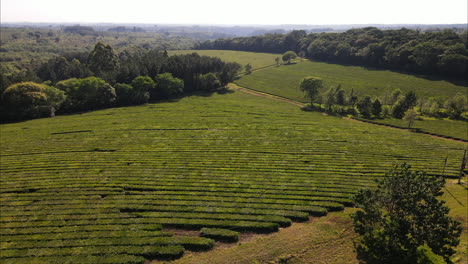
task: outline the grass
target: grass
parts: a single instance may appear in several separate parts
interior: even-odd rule
[[[213,247],[213,241],[207,238],[167,234],[164,229],[171,226],[199,230],[204,227],[220,228],[235,231],[272,232],[295,221],[304,221],[308,215],[320,215],[339,210],[350,203],[350,197],[360,188],[374,185],[373,179],[380,176],[395,164],[408,161],[416,168],[441,174],[444,158],[448,156],[447,175],[456,175],[461,154],[465,144],[398,130],[301,111],[297,106],[237,92],[221,95],[186,97],[177,102],[163,102],[132,107],[109,109],[74,115],[0,125],[0,141],[2,148],[0,159],[0,262],[5,263],[27,263],[54,262],[56,258],[78,262],[89,257],[89,262],[112,263],[117,254],[124,263],[141,262],[142,258],[174,258],[182,256],[181,248],[191,251],[207,250]],[[323,230],[333,233],[340,232],[332,225]]]
[[[270,68],[247,75],[236,81],[238,85],[255,90],[272,94],[303,102],[306,102],[301,91],[297,88],[302,77],[313,76],[322,78],[326,87],[324,91],[330,87],[336,87],[339,83],[348,93],[352,88],[359,95],[363,96],[366,95],[383,97],[398,88],[404,91],[415,91],[417,96],[422,97],[431,97],[435,96],[450,97],[458,93],[467,94],[467,86],[456,85],[446,81],[440,80],[429,80],[421,77],[384,70],[373,70],[357,66],[347,66],[322,62],[302,61],[296,64]]]
[[[468,140],[468,122],[464,121],[460,121],[445,119],[439,119],[425,118],[422,120],[416,120],[412,126],[413,129],[417,129],[424,132],[441,135],[453,138]],[[406,128],[408,127],[408,122],[404,120],[400,119],[386,118],[388,119],[379,119],[371,120],[372,122]]]
[[[275,60],[276,56],[281,58],[282,54],[262,53],[246,52],[240,51],[218,50],[171,50],[173,51],[168,51],[169,55],[184,54],[191,53],[195,52],[201,55],[208,56],[218,57],[227,62],[236,62],[244,66],[249,63],[251,64],[254,69],[260,68],[276,64]]]

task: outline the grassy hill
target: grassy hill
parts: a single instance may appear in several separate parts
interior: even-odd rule
[[[459,93],[466,94],[468,90],[467,86],[456,85],[446,81],[440,80],[429,80],[421,77],[384,70],[372,70],[357,66],[347,66],[320,62],[302,61],[296,64],[270,68],[244,76],[235,83],[259,91],[270,93],[299,101],[305,101],[302,92],[298,89],[298,85],[301,79],[306,76],[313,76],[323,78],[326,89],[341,84],[343,89],[350,91],[353,89],[359,95],[363,95],[378,96],[382,97],[398,88],[404,91],[415,91],[418,97],[429,97],[438,96],[449,97]]]
[[[275,58],[280,57],[281,59],[282,54],[262,53],[246,52],[240,51],[218,50],[174,50],[172,51],[168,51],[169,55],[184,54],[191,53],[195,52],[201,55],[208,56],[218,57],[227,62],[236,62],[244,66],[249,63],[252,65],[253,69],[264,67],[275,64]]]
[[[374,180],[395,164],[406,161],[432,173],[441,173],[445,157],[449,157],[446,174],[456,175],[464,144],[398,130],[301,111],[296,106],[236,92],[224,95],[192,96],[179,101],[109,109],[76,115],[34,120],[0,126],[1,154],[0,215],[1,263],[62,263],[66,262],[107,263],[141,263],[146,259],[180,257],[185,250],[200,251],[214,247],[211,239],[168,233],[166,227],[173,227],[198,230],[204,227],[219,227],[244,232],[270,233],[291,225],[291,221],[307,221],[310,215],[319,216],[329,211],[338,211],[350,203],[350,196],[360,188],[374,185]]]

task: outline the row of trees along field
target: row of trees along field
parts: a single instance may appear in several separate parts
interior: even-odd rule
[[[304,57],[326,61],[387,68],[425,74],[436,74],[449,77],[465,78],[467,73],[468,57],[468,31],[459,34],[451,30],[447,30],[436,32],[423,32],[403,28],[398,30],[380,30],[374,27],[353,29],[340,33],[312,33],[308,34],[303,30],[296,30],[286,34],[268,34],[260,36],[229,38],[203,42],[196,47],[200,49],[217,49],[262,52],[281,53],[288,51],[293,51]]]
[[[227,83],[231,82],[241,69],[240,65],[236,63],[226,63],[217,58],[192,54],[168,56],[167,52],[163,52],[154,50],[137,54],[124,53],[118,56],[111,46],[98,42],[90,54],[79,53],[72,56],[54,58],[34,69],[27,75],[14,76],[8,80],[3,79],[2,88],[1,121],[10,121],[55,115],[55,113],[69,113],[117,106],[142,104],[152,100],[168,99],[199,91],[212,92],[223,88]]]
[[[329,113],[343,115],[358,115],[368,119],[371,118],[380,118],[391,117],[399,119],[405,118],[410,121],[417,117],[416,109],[422,115],[437,117],[448,117],[452,119],[465,119],[462,115],[467,109],[467,97],[461,94],[458,94],[446,100],[439,98],[418,99],[416,93],[412,91],[404,93],[399,89],[394,90],[383,98],[366,96],[359,96],[352,90],[348,91],[343,89],[341,85],[329,88],[326,92],[319,92],[325,88],[321,78],[309,76],[304,78],[300,83],[299,87],[310,101],[310,109],[324,111]]]

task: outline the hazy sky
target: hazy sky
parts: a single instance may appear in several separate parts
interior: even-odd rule
[[[467,23],[467,0],[318,0],[200,0],[51,0],[1,0],[1,22],[99,22],[128,23],[217,24],[369,24],[373,23],[392,24],[428,24]]]

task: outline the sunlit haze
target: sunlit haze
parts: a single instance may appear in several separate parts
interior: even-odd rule
[[[168,1],[136,0],[128,1],[103,0],[1,0],[1,22],[77,22],[90,23],[99,22],[122,23],[153,23],[176,24],[330,24],[444,24],[467,23],[467,0],[395,0],[391,1],[365,0],[338,0],[316,1],[311,0],[267,1],[238,0],[234,1],[204,0],[172,0]]]

